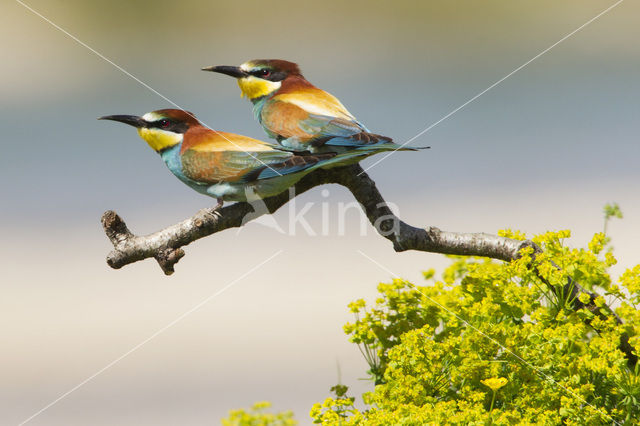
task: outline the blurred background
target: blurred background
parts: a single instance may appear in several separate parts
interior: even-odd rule
[[[449,262],[442,254],[397,253],[370,229],[361,236],[357,209],[349,210],[345,235],[338,235],[338,206],[353,199],[339,186],[317,188],[297,198],[296,210],[313,201],[306,219],[316,234],[322,234],[322,203],[328,203],[329,228],[325,235],[309,235],[300,225],[291,236],[256,223],[190,244],[174,275],[166,278],[152,259],[112,271],[104,261],[111,248],[98,220],[106,209],[116,209],[135,233],[147,233],[168,226],[215,202],[190,190],[170,174],[156,154],[127,126],[95,120],[105,114],[140,114],[171,105],[15,1],[0,5],[0,119],[2,124],[0,254],[2,269],[0,307],[0,424],[19,424],[203,300],[282,249],[281,254],[30,421],[34,425],[213,425],[231,409],[270,399],[276,409],[292,409],[303,425],[314,402],[322,401],[339,377],[356,395],[373,387],[365,378],[366,365],[355,345],[348,343],[341,326],[352,319],[346,305],[356,298],[374,299],[376,284],[393,277],[356,251],[360,250],[396,274],[421,285],[421,271],[434,267],[440,272]],[[465,1],[243,2],[29,0],[28,5],[216,129],[265,138],[233,79],[198,70],[205,65],[238,64],[253,58],[282,58],[298,62],[308,80],[336,95],[371,130],[404,142],[613,4],[609,1]],[[430,151],[396,153],[368,171],[387,200],[397,204],[401,218],[414,225],[432,225],[450,231],[490,232],[509,227],[532,233],[571,228],[571,245],[583,246],[602,228],[603,204],[618,201],[626,217],[608,227],[620,262],[613,269],[614,276],[637,263],[640,232],[639,170],[640,54],[639,3],[627,0],[411,143],[432,146]],[[285,206],[273,216],[281,227],[288,230],[291,209]]]

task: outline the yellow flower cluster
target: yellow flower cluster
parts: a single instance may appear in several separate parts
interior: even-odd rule
[[[343,327],[350,340],[359,346],[369,366],[368,374],[376,387],[361,396],[363,405],[356,406],[345,385],[332,387],[335,395],[313,406],[309,416],[317,424],[336,425],[547,424],[588,425],[613,424],[635,424],[640,417],[640,368],[620,349],[621,341],[640,349],[640,265],[625,271],[615,283],[606,269],[616,262],[604,234],[595,234],[587,250],[568,247],[569,231],[546,232],[532,239],[544,250],[534,258],[532,248],[523,249],[521,258],[510,263],[495,262],[484,258],[451,257],[452,263],[438,280],[433,269],[423,273],[427,283],[420,286],[398,279],[378,285],[379,295],[371,305],[359,299],[348,306],[356,319]],[[248,412],[238,410],[231,413],[224,425],[292,425],[294,420],[287,414],[267,414],[264,405],[258,405]],[[527,238],[518,231],[504,230],[500,235],[521,239]],[[574,292],[576,282],[589,292]]]
[[[343,399],[328,399],[314,407],[310,415],[316,423],[354,425],[408,424],[592,424],[631,423],[640,417],[640,369],[633,368],[620,348],[621,336],[626,336],[633,347],[640,347],[640,266],[630,269],[615,284],[606,269],[617,262],[608,249],[605,234],[596,234],[586,250],[570,248],[565,241],[571,234],[567,230],[547,233],[532,238],[544,251],[533,260],[531,248],[523,250],[521,259],[510,263],[495,262],[483,258],[453,257],[451,266],[445,270],[439,282],[431,270],[424,274],[429,283],[420,287],[399,279],[378,285],[379,296],[370,307],[362,299],[349,306],[357,319],[343,327],[351,341],[360,346],[370,367],[369,375],[377,385],[373,391],[363,395],[364,410],[351,409],[338,418],[335,413],[345,403]],[[571,285],[576,282],[597,296],[592,298],[588,293],[573,293]],[[506,229],[500,233],[507,237],[525,239],[524,234]],[[620,325],[608,306],[617,306],[616,313],[625,323]]]
[[[231,410],[228,417],[222,420],[222,426],[294,426],[298,424],[293,418],[293,413],[289,411],[274,414],[265,411],[272,405],[268,402],[264,401],[255,403],[249,410]]]

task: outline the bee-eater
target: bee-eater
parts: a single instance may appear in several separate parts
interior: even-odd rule
[[[318,154],[300,154],[281,149],[272,144],[240,135],[212,130],[204,126],[190,112],[174,109],[164,109],[147,113],[143,116],[127,115],[113,115],[100,117],[99,119],[118,121],[136,127],[141,138],[146,141],[151,148],[158,152],[171,172],[184,183],[199,192],[216,198],[219,204],[211,211],[219,209],[225,201],[247,201],[248,196],[262,198],[279,194],[294,184],[311,171],[323,166],[338,165],[350,156],[346,155],[341,158],[334,153]]]
[[[405,148],[392,142],[391,138],[371,133],[352,115],[336,97],[314,86],[303,77],[297,64],[284,60],[271,59],[248,61],[239,66],[210,66],[202,70],[225,74],[236,78],[240,87],[242,96],[246,96],[253,104],[253,110],[256,118],[270,137],[276,139],[283,147],[296,151],[325,152],[343,152],[356,149],[369,150],[377,152],[395,150],[416,150],[412,148]]]

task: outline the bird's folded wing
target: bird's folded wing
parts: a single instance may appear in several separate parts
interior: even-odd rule
[[[243,181],[245,176],[270,163],[279,163],[288,159],[293,154],[277,149],[271,144],[244,136],[223,132],[212,131],[208,129],[200,129],[194,132],[189,131],[186,135],[180,153],[183,172],[186,176],[197,181],[207,183]]]
[[[269,131],[278,135],[282,138],[297,138],[302,141],[328,140],[334,137],[349,137],[355,134],[367,131],[365,127],[353,118],[348,118],[343,115],[339,116],[324,115],[304,109],[302,105],[281,100],[275,99],[265,105],[261,114],[261,122]],[[315,107],[312,111],[318,111]]]
[[[191,179],[201,182],[207,183],[230,182],[246,182],[259,171],[273,164],[279,164],[287,160],[292,154],[274,150],[270,152],[260,151],[198,151],[191,149],[184,152],[181,158],[184,174]]]
[[[333,154],[320,154],[316,155],[306,154],[304,155],[291,155],[291,157],[284,161],[267,165],[247,175],[245,179],[247,182],[277,177],[300,172],[326,163],[336,156]]]
[[[183,172],[188,178],[205,183],[230,182],[248,182],[280,176],[298,172],[313,166],[326,159],[332,155],[296,155],[290,152],[278,149],[270,144],[247,137],[219,132],[214,135],[209,132],[205,138],[187,138],[188,143],[184,145],[181,151],[181,159]]]
[[[355,118],[336,97],[322,90],[315,87],[306,87],[296,90],[288,91],[274,96],[273,100],[294,105],[302,109],[308,113],[316,115],[342,119],[355,122]]]

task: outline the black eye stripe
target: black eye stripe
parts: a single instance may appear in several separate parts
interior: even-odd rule
[[[176,133],[185,133],[188,129],[189,126],[184,122],[176,121],[169,119],[161,119],[149,123],[146,127],[169,131]]]
[[[247,73],[258,78],[275,82],[284,80],[287,77],[288,73],[284,71],[262,68],[263,69],[258,69],[250,71]]]
[[[153,128],[166,129],[170,127],[174,124],[171,120],[165,119],[160,119],[149,123],[148,126],[149,127]]]
[[[271,74],[271,71],[267,69],[259,69],[250,72],[251,75],[259,77],[267,76]]]

